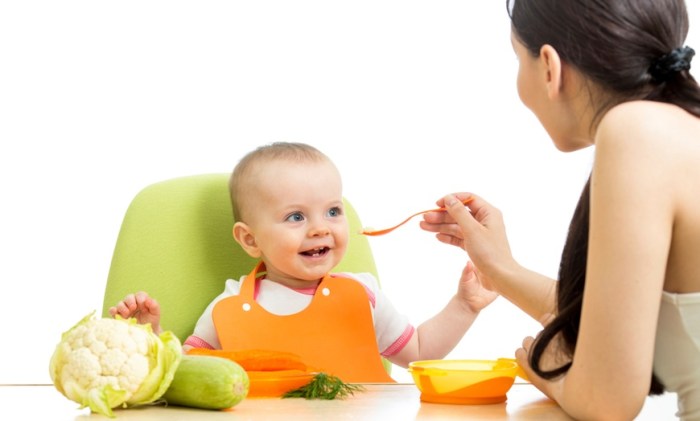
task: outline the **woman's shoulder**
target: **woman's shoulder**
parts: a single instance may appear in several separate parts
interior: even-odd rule
[[[683,147],[684,142],[691,141],[695,143],[700,142],[700,119],[677,106],[672,104],[650,101],[630,101],[615,106],[608,111],[601,120],[596,137],[596,145],[600,147],[600,143],[613,142],[618,146],[625,147],[643,148],[648,147],[653,149],[662,147],[668,149],[673,147],[674,139],[680,143],[675,146]]]
[[[646,101],[635,101],[621,104],[613,108],[602,118],[596,134],[594,173],[598,179],[599,184],[608,184],[613,180],[617,180],[648,185],[649,195],[653,185],[660,189],[654,194],[668,194],[686,183],[679,183],[679,177],[697,178],[700,174],[697,164],[700,160],[700,119],[677,106],[670,104]]]
[[[668,131],[669,127],[669,123],[677,125],[692,124],[700,124],[700,118],[689,113],[676,105],[667,103],[643,100],[625,102],[612,107],[602,118],[600,124],[599,129],[604,129],[617,128],[631,130],[652,130],[656,129]]]

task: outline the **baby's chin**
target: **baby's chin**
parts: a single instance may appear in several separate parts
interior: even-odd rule
[[[335,265],[336,264],[324,264],[322,265],[315,265],[310,267],[307,265],[291,269],[284,274],[283,277],[302,287],[306,284],[310,286],[322,280],[327,274],[331,272]]]
[[[320,281],[325,276],[332,271],[335,265],[330,266],[326,266],[312,270],[306,271],[303,273],[299,273],[298,280],[308,282],[310,283]]]

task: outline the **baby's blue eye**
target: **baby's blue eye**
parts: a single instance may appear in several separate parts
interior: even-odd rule
[[[342,210],[338,207],[334,207],[330,209],[329,208],[328,215],[332,217],[336,217],[342,215]]]
[[[301,213],[297,212],[298,213],[294,213],[288,216],[286,220],[292,222],[299,222],[304,220],[304,216]]]

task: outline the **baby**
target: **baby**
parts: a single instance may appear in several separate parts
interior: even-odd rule
[[[249,255],[260,260],[252,272],[236,281],[227,281],[224,290],[204,311],[184,346],[217,349],[269,349],[297,353],[309,365],[337,375],[347,381],[392,381],[382,364],[380,355],[397,365],[406,367],[410,361],[442,358],[456,346],[481,310],[497,296],[483,288],[470,265],[463,271],[457,293],[437,315],[414,328],[405,316],[399,313],[379,288],[378,281],[370,273],[330,273],[345,255],[349,236],[348,224],[344,211],[341,176],[332,161],[317,149],[302,143],[274,143],[259,148],[246,155],[234,169],[229,184],[235,221],[233,237]],[[110,310],[110,314],[136,318],[142,323],[151,323],[155,331],[159,330],[160,311],[157,301],[144,292],[129,295]]]

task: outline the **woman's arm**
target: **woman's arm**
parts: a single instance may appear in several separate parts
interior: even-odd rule
[[[478,196],[470,193],[458,193],[454,195],[449,195],[437,202],[438,206],[445,206],[448,212],[432,212],[425,215],[421,225],[424,230],[437,233],[436,237],[439,241],[465,249],[470,258],[475,264],[477,273],[484,285],[502,295],[541,323],[546,323],[555,310],[556,281],[538,273],[528,270],[517,263],[512,256],[500,211]],[[461,200],[469,197],[474,198],[464,207]]]
[[[580,419],[632,419],[641,409],[649,390],[652,369],[655,337],[661,294],[664,282],[674,220],[674,164],[672,154],[664,153],[663,136],[649,127],[640,127],[640,121],[658,121],[659,115],[640,116],[612,110],[601,123],[596,141],[596,156],[591,182],[591,207],[587,271],[578,341],[571,367],[565,377],[553,382],[544,381],[528,371],[533,383],[558,402],[567,413]],[[522,349],[518,354],[519,362],[526,364],[525,353]]]

